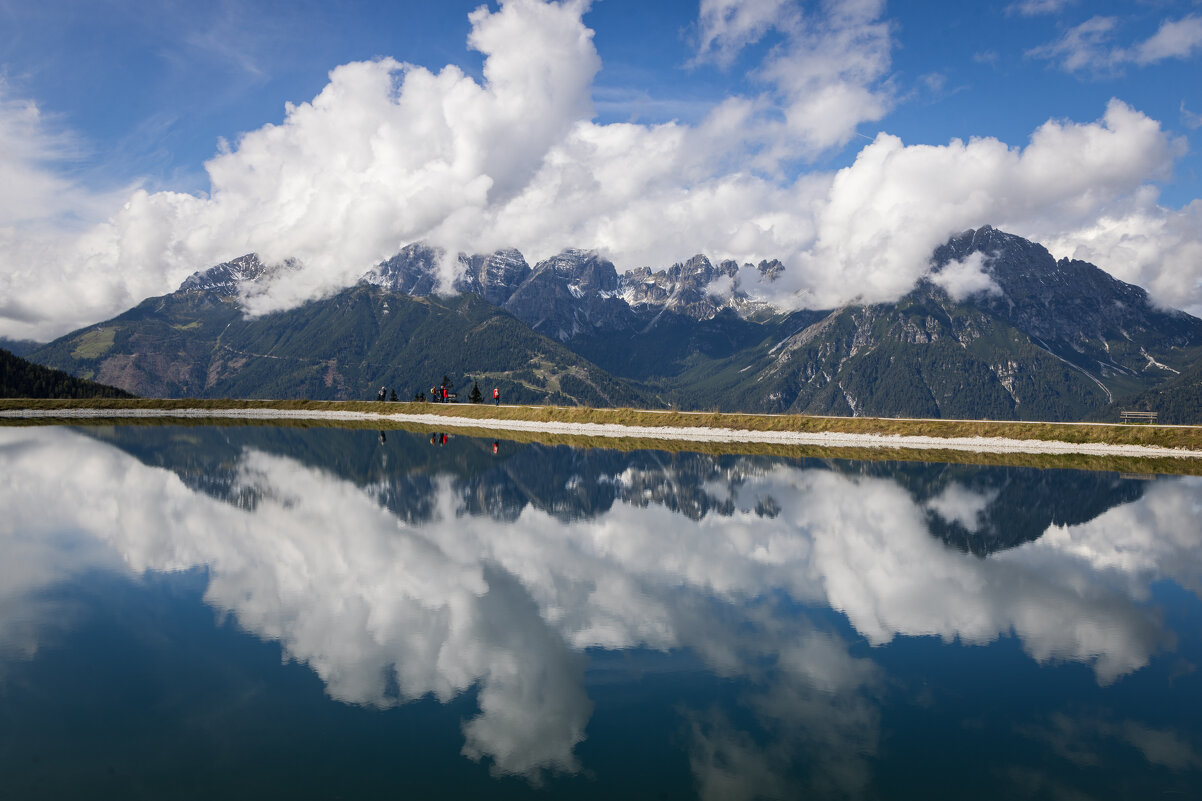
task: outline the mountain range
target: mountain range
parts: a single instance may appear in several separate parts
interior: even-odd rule
[[[169,295],[152,298],[116,317],[26,351],[31,360],[148,396],[370,398],[385,384],[407,400],[447,377],[461,389],[499,387],[504,401],[850,415],[1069,420],[1109,415],[1136,397],[1145,409],[1163,406],[1162,419],[1198,414],[1188,401],[1202,377],[1202,319],[1153,305],[1145,291],[1080,260],[1054,259],[1043,246],[987,226],[953,237],[933,253],[930,274],[897,302],[789,312],[750,297],[739,288],[741,274],[775,281],[787,268],[776,260],[744,265],[698,256],[665,269],[642,268],[621,272],[596,252],[570,249],[531,266],[517,250],[458,257],[457,278],[448,291],[439,278],[443,252],[415,243],[370,271],[353,287],[290,310],[249,318],[240,307],[242,294],[291,266],[266,266],[253,254],[196,273]],[[967,266],[978,272],[971,292],[953,281]]]

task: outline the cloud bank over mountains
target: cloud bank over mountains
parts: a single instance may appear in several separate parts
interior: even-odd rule
[[[900,101],[889,80],[894,36],[880,0],[828,3],[813,11],[780,1],[703,0],[697,25],[697,64],[730,65],[744,49],[772,35],[774,43],[750,76],[755,93],[725,98],[697,124],[603,124],[593,121],[592,86],[602,65],[580,1],[507,0],[495,11],[483,5],[470,15],[469,47],[485,55],[482,82],[452,64],[437,72],[386,58],[333,68],[327,86],[309,102],[288,106],[283,121],[244,134],[207,161],[208,195],[134,189],[100,197],[64,178],[54,149],[30,143],[52,141],[54,126],[38,117],[36,106],[0,96],[0,315],[0,335],[45,339],[113,315],[151,295],[172,291],[191,272],[254,250],[270,262],[296,258],[303,266],[254,299],[256,312],[287,308],[342,288],[410,242],[424,240],[453,254],[516,247],[534,262],[568,247],[596,248],[622,268],[667,265],[698,253],[741,261],[780,258],[788,267],[780,281],[759,286],[746,275],[741,288],[784,306],[826,308],[851,302],[895,300],[928,270],[931,251],[953,233],[988,223],[1049,245],[1057,255],[1087,258],[1123,279],[1146,286],[1161,303],[1202,313],[1202,200],[1177,210],[1161,207],[1153,182],[1168,177],[1185,146],[1139,110],[1116,98],[1092,121],[1048,120],[1021,146],[990,138],[954,139],[943,145],[907,145],[896,136],[879,132],[849,166],[835,172],[812,170],[813,160],[852,141],[860,125],[880,121]]]

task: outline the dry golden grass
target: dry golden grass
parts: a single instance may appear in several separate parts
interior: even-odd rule
[[[1020,421],[964,421],[935,419],[859,418],[798,415],[768,415],[716,412],[695,412],[544,406],[493,406],[489,404],[444,404],[403,402],[205,399],[42,399],[0,399],[0,410],[100,409],[157,410],[188,409],[234,410],[238,409],[336,411],[441,415],[480,420],[519,420],[539,422],[614,424],[630,426],[724,428],[754,431],[823,432],[944,437],[990,437],[1088,443],[1130,444],[1195,449],[1202,449],[1202,426],[1178,426],[1133,424],[1055,423]]]
[[[1146,474],[1202,474],[1202,460],[1189,459],[1007,453],[1003,454],[896,448],[859,448],[779,445],[749,442],[709,443],[651,438],[621,438],[496,430],[488,425],[493,420],[715,428],[756,431],[825,432],[953,437],[980,436],[1067,442],[1148,445],[1202,450],[1202,427],[1099,424],[883,419],[740,414],[570,407],[506,406],[355,401],[142,399],[48,400],[0,399],[0,410],[110,409],[115,410],[234,410],[241,409],[426,414],[479,420],[480,426],[454,427],[459,435],[527,442],[631,450],[689,451],[716,454],[770,455],[786,458],[830,458],[881,461],[913,461],[1096,470]],[[155,418],[123,418],[121,425],[280,425],[305,428],[314,427],[388,429],[430,432],[439,426],[383,420],[345,421],[315,419],[243,420],[224,418]],[[83,419],[42,418],[0,420],[1,425],[37,425],[50,423],[112,425],[112,418]]]

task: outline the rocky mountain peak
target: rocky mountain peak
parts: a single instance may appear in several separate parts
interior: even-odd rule
[[[668,274],[678,279],[691,278],[708,281],[715,275],[715,268],[708,258],[700,253],[682,263],[675,264],[668,270]]]
[[[1034,307],[1044,310],[1053,305],[1087,300],[1101,306],[1112,305],[1116,301],[1154,312],[1146,292],[1142,288],[1120,281],[1092,264],[1065,259],[1057,261],[1044,246],[985,225],[982,229],[966,231],[938,248],[933,255],[933,270],[936,274],[953,261],[962,261],[974,254],[981,254],[983,270],[1000,289],[1000,297],[977,299],[979,303],[1016,310]]]
[[[250,253],[230,261],[219,264],[205,270],[195,272],[180,285],[178,292],[212,292],[225,296],[236,296],[244,284],[256,281],[275,273],[278,268],[265,265],[256,254]]]
[[[959,234],[935,251],[933,261],[935,274],[954,261],[961,261],[978,252],[982,257],[982,268],[1000,291],[981,293],[965,299],[968,304],[1001,319],[1031,337],[1036,344],[1093,375],[1104,377],[1119,375],[1135,376],[1149,371],[1173,371],[1148,352],[1202,345],[1202,321],[1179,312],[1156,308],[1142,288],[1120,281],[1092,264],[1068,259],[1056,260],[1045,247],[989,226]]]
[[[565,281],[575,294],[591,292],[616,292],[618,287],[618,277],[614,264],[591,250],[567,249],[556,255],[537,264],[534,269],[535,274],[551,273],[559,279]]]
[[[652,272],[648,267],[627,271],[621,281],[621,294],[624,300],[633,307],[664,307],[697,319],[710,319],[725,305],[725,301],[709,294],[711,283],[720,278],[734,278],[740,270],[736,262],[724,261],[716,266],[704,255],[699,254],[683,262],[679,262],[664,270]]]
[[[504,304],[504,308],[540,333],[565,341],[582,332],[629,327],[632,313],[628,305],[617,296],[619,281],[614,264],[592,251],[570,249],[538,263],[529,276],[512,294]]]
[[[360,282],[383,287],[398,292],[415,296],[428,296],[438,288],[438,264],[443,255],[441,251],[422,243],[413,243],[403,248],[393,257],[378,265],[363,276]]]
[[[456,281],[455,288],[460,291],[470,292],[478,295],[493,305],[502,306],[519,286],[531,275],[532,271],[522,254],[515,249],[502,249],[490,255],[472,255],[460,254],[459,259],[464,274]]]
[[[762,278],[764,280],[770,283],[776,281],[785,270],[785,265],[776,258],[771,260],[761,260],[756,267]]]

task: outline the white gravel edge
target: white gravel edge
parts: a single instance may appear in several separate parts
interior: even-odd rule
[[[614,424],[545,422],[517,420],[480,419],[429,414],[380,413],[341,411],[256,409],[74,409],[39,410],[0,410],[0,418],[32,419],[38,418],[89,419],[118,418],[202,418],[267,420],[300,419],[413,423],[439,428],[475,428],[499,431],[519,431],[614,438],[658,439],[692,442],[732,442],[819,446],[837,448],[888,448],[922,450],[949,450],[982,453],[1075,454],[1100,456],[1202,458],[1202,451],[1154,446],[1128,445],[985,437],[942,437],[824,432],[817,433],[745,430],[703,427],[634,426]]]

